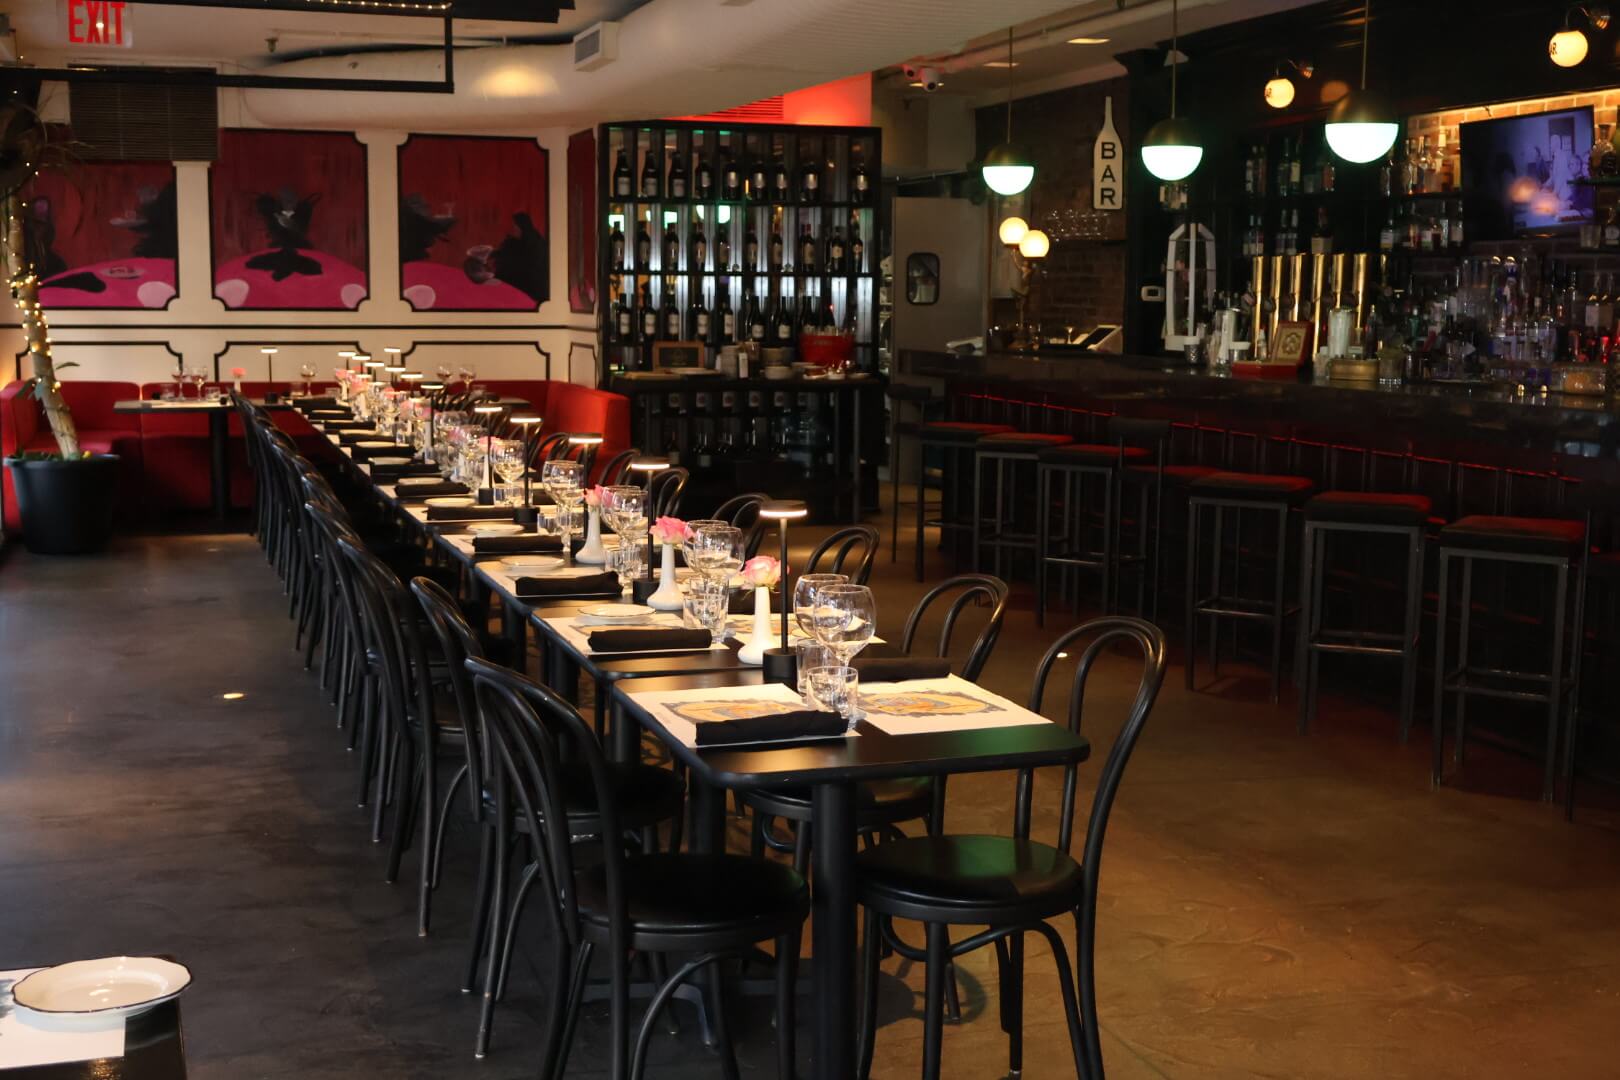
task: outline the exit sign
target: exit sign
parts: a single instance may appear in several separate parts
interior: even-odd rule
[[[63,0],[62,5],[65,20],[66,40],[69,45],[111,48],[129,48],[132,44],[131,16],[133,5],[122,0]]]

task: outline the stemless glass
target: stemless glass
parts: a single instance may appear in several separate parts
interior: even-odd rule
[[[844,584],[827,586],[817,590],[812,622],[816,638],[833,649],[844,666],[874,637],[876,620],[874,598],[870,587]]]
[[[814,638],[815,634],[813,621],[818,592],[822,588],[849,583],[848,575],[837,573],[802,574],[797,580],[793,591],[792,610],[799,628],[805,635]]]
[[[728,632],[729,608],[729,594],[727,589],[713,582],[704,581],[697,584],[686,599],[687,608],[698,624],[710,632],[711,644],[718,645],[724,641]]]
[[[836,712],[847,721],[852,722],[857,718],[859,676],[856,670],[847,666],[824,666],[811,669],[808,677],[809,695],[813,702],[822,709]]]

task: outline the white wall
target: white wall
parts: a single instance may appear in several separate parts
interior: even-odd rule
[[[267,377],[263,345],[280,349],[273,358],[275,378],[296,377],[300,365],[310,359],[327,378],[341,348],[356,348],[382,357],[385,345],[415,350],[408,363],[429,371],[441,356],[469,359],[481,376],[494,378],[545,377],[546,359],[536,348],[550,351],[552,377],[590,384],[595,378],[595,324],[593,315],[571,314],[567,299],[567,141],[574,129],[552,128],[533,133],[548,155],[550,190],[548,218],[551,261],[551,298],[534,313],[415,312],[399,295],[396,150],[408,132],[364,129],[356,134],[368,149],[369,190],[370,296],[354,311],[306,312],[232,311],[212,296],[207,163],[181,163],[176,167],[179,220],[179,296],[162,312],[73,310],[49,312],[54,357],[81,365],[62,374],[66,378],[146,382],[168,378],[180,353],[188,365],[214,371],[216,354],[221,375],[242,366],[251,381]],[[14,357],[24,350],[15,309],[7,303],[0,338],[0,385],[19,373]],[[256,126],[232,92],[221,92],[221,126]],[[345,93],[324,92],[334,115],[341,116]]]

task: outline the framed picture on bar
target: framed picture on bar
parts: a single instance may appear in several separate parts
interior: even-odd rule
[[[1263,361],[1268,364],[1297,367],[1307,362],[1311,354],[1313,331],[1312,323],[1305,321],[1283,321],[1278,324],[1276,333],[1271,340],[1270,355]]]

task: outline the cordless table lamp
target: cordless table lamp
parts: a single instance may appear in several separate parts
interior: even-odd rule
[[[473,412],[486,417],[486,450],[485,475],[477,496],[479,505],[493,506],[494,500],[492,461],[492,446],[495,423],[494,416],[503,411],[503,406],[493,404],[475,405]]]
[[[763,671],[768,680],[786,682],[793,680],[795,655],[790,646],[789,614],[788,525],[790,521],[802,520],[808,516],[808,508],[802,500],[769,500],[762,504],[759,511],[759,519],[777,521],[780,543],[779,586],[781,593],[781,637],[780,648],[765,651]]]
[[[566,440],[571,447],[580,448],[580,459],[582,466],[582,482],[589,486],[591,470],[594,462],[595,454],[604,441],[603,435],[597,433],[571,433]]]
[[[653,572],[654,544],[651,529],[655,517],[652,497],[652,484],[656,475],[672,467],[667,458],[650,456],[635,458],[629,465],[631,472],[642,474],[646,491],[644,510],[647,526],[647,554],[644,578],[633,586],[633,595],[637,603],[644,602],[654,589]]]
[[[523,455],[524,469],[523,474],[524,492],[523,505],[517,512],[516,519],[520,524],[529,525],[538,522],[538,513],[531,500],[531,457],[533,449],[533,429],[543,421],[539,416],[526,415],[512,417],[510,422],[519,426],[523,433]]]

